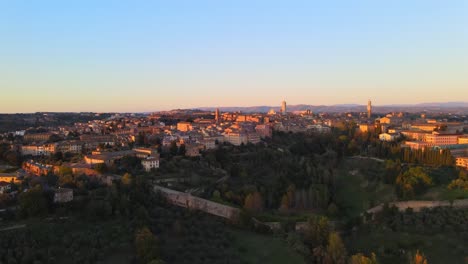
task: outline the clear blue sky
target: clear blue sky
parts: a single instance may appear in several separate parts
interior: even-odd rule
[[[279,105],[284,98],[289,104],[313,104],[366,103],[369,97],[376,104],[446,101],[468,101],[468,1],[399,0],[395,1],[239,1],[176,1],[120,1],[86,0],[74,1],[17,0],[0,2],[0,112],[65,111],[142,111],[203,106]]]

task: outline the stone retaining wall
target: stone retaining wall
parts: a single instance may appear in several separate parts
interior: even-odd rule
[[[234,221],[238,219],[240,212],[239,208],[232,207],[214,202],[194,196],[190,194],[177,191],[155,185],[154,190],[159,192],[172,204],[186,208],[203,211],[203,212],[228,219]]]
[[[400,210],[398,211],[403,211],[410,207],[413,211],[418,212],[425,208],[430,208],[439,207],[450,206],[454,208],[461,209],[468,208],[468,199],[461,199],[459,200],[454,200],[453,202],[447,201],[409,201],[393,202],[389,203],[390,207],[394,206]],[[368,210],[367,209],[367,213],[372,213],[370,214],[376,213],[382,211],[384,205],[381,204]]]

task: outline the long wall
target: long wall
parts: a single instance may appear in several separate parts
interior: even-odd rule
[[[463,199],[459,200],[455,200],[451,203],[450,201],[405,201],[389,203],[389,207],[394,206],[400,211],[403,211],[410,207],[413,211],[418,212],[423,208],[430,208],[447,206],[451,206],[454,208],[461,209],[468,208],[468,199]],[[382,204],[367,210],[367,213],[375,213],[380,212],[383,208],[383,204]]]
[[[168,200],[168,202],[174,205],[190,209],[200,210],[209,214],[225,218],[234,221],[238,220],[241,211],[237,208],[221,204],[197,197],[190,194],[177,191],[156,185],[154,185],[154,191],[159,192]],[[281,229],[281,222],[262,222],[252,217],[254,224],[259,225],[264,225],[274,231]],[[297,222],[295,226],[296,231],[301,232],[305,230],[307,226],[307,222]]]
[[[159,192],[172,204],[186,208],[198,210],[217,216],[225,218],[231,220],[237,220],[240,213],[240,209],[221,204],[197,197],[190,194],[177,191],[155,185],[154,190]]]

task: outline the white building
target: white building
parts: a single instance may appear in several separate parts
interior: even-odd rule
[[[58,144],[58,150],[64,153],[68,152],[73,153],[80,153],[82,152],[83,146],[82,142],[78,141],[63,141]]]
[[[11,189],[11,184],[6,182],[0,182],[0,194],[1,194],[5,193]]]
[[[155,157],[149,157],[147,158],[142,160],[141,163],[145,170],[145,171],[149,172],[150,171],[154,168],[154,169],[159,168],[159,159]]]
[[[202,144],[203,144],[206,150],[215,149],[216,147],[216,141],[213,139],[205,139],[200,142]]]
[[[385,141],[390,142],[397,140],[399,137],[400,139],[400,134],[394,133],[381,133],[383,134],[379,134],[379,138],[381,141]]]
[[[239,146],[242,144],[247,144],[248,142],[248,138],[247,134],[243,133],[234,133],[230,132],[232,133],[224,133],[224,136],[225,142],[228,142],[232,144],[232,145]]]
[[[64,203],[69,202],[73,200],[73,190],[68,188],[60,188],[56,190],[55,189],[54,198],[54,203]]]
[[[28,155],[37,156],[50,155],[56,152],[57,148],[57,144],[45,144],[43,145],[25,145],[21,146],[21,154],[24,156]]]
[[[253,144],[258,144],[261,140],[260,136],[256,133],[255,132],[253,133],[248,133],[247,136],[248,142],[252,143]]]
[[[325,126],[320,124],[314,124],[312,125],[307,125],[307,129],[313,132],[320,133],[327,133],[331,132],[331,128],[329,126]]]

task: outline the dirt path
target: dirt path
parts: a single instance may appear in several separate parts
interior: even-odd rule
[[[468,208],[468,199],[462,199],[458,200],[454,200],[452,204],[450,201],[407,201],[395,202],[389,203],[389,206],[393,206],[398,207],[399,211],[403,211],[408,208],[412,208],[414,212],[418,212],[425,208],[430,208],[447,206],[451,206],[457,209],[463,209]],[[382,211],[384,204],[379,205],[366,211],[368,213],[376,213]]]
[[[7,227],[0,229],[0,232],[5,231],[24,228],[26,227],[26,224],[19,224],[21,225],[16,225]]]
[[[385,162],[385,160],[373,157],[359,156],[353,156],[349,158],[357,159],[355,158],[360,159],[368,159],[373,160],[379,162]]]

